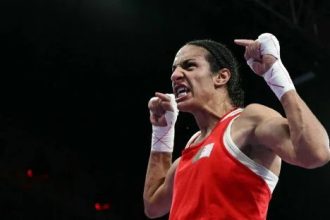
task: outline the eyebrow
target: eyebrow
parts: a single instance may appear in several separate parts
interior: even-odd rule
[[[178,66],[182,66],[182,65],[187,63],[191,61],[195,61],[197,59],[193,58],[190,58],[183,60],[180,62],[174,65],[172,65],[172,71]]]

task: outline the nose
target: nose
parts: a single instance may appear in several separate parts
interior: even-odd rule
[[[176,67],[173,71],[171,76],[171,80],[173,83],[178,81],[179,80],[183,78],[184,74],[183,69],[179,67]]]

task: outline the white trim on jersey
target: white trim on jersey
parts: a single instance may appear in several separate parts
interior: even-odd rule
[[[225,120],[225,119],[234,115],[243,111],[243,108],[238,108],[229,113],[224,117],[220,120],[222,121]]]
[[[240,150],[233,141],[230,135],[231,128],[232,122],[239,116],[236,116],[229,124],[225,131],[223,141],[226,148],[231,155],[248,168],[263,179],[267,184],[271,192],[274,190],[277,184],[279,177],[271,171],[265,167],[260,164],[257,163],[251,159]]]
[[[200,134],[202,132],[198,131],[196,133],[192,135],[192,136],[188,141],[185,148],[191,147],[190,146]],[[231,116],[243,111],[243,108],[238,108],[228,114],[220,120],[222,121]]]

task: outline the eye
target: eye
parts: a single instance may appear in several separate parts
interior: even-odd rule
[[[197,66],[195,62],[187,61],[188,62],[184,62],[182,65],[182,68],[189,71],[193,70],[196,66]]]

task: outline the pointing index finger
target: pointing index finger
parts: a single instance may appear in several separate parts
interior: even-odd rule
[[[241,46],[249,46],[249,45],[254,43],[255,41],[254,40],[244,39],[236,39],[235,38],[234,43]]]

